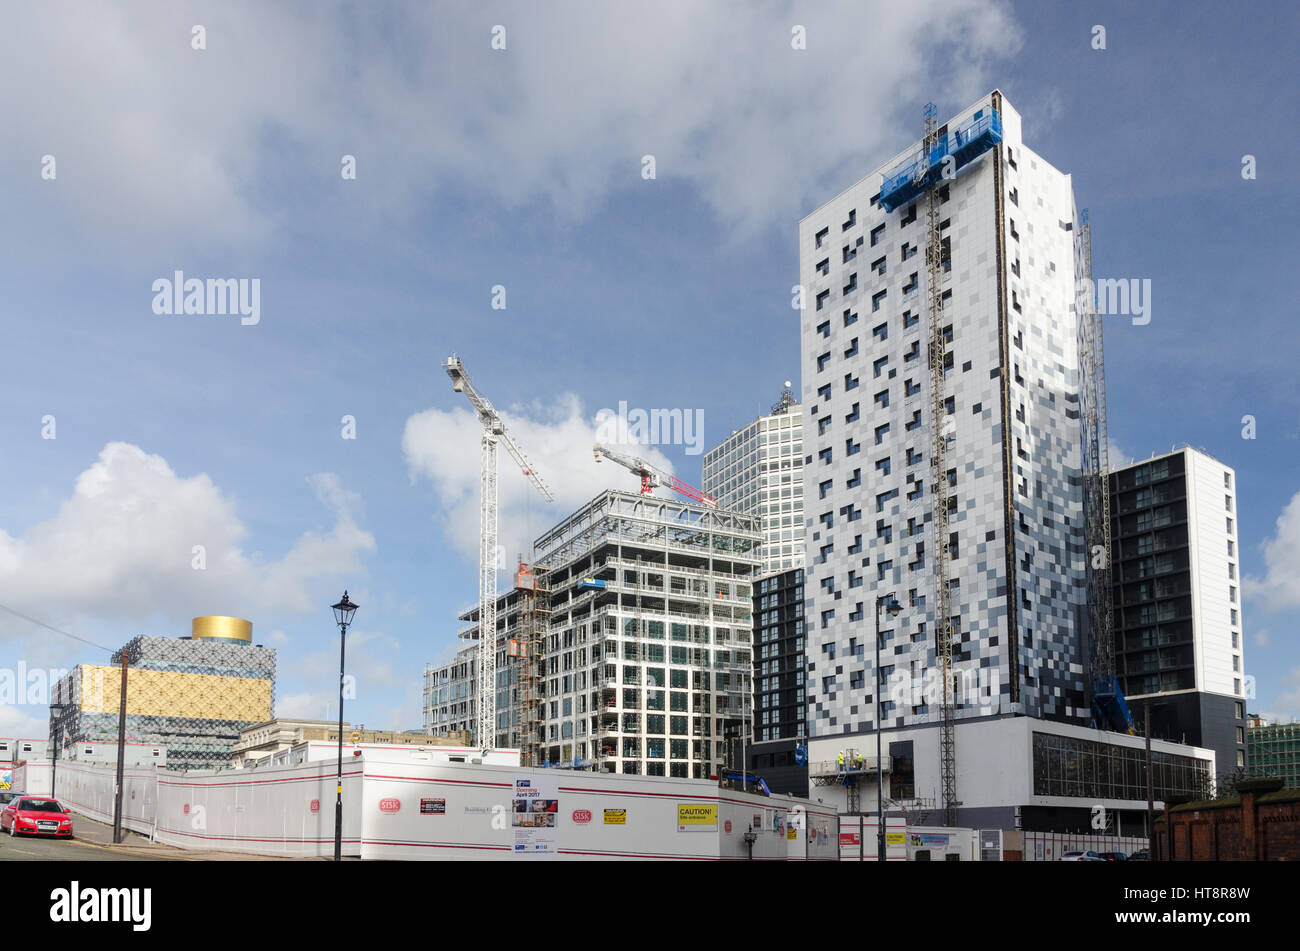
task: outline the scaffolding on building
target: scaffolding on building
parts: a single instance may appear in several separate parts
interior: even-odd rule
[[[541,579],[545,577],[545,569],[521,562],[515,578],[515,589],[520,600],[518,629],[510,644],[510,654],[517,671],[517,690],[516,713],[512,719],[518,726],[522,766],[540,766],[544,761],[542,750],[545,715],[544,701],[545,689],[543,663],[549,615],[549,590],[543,586]]]

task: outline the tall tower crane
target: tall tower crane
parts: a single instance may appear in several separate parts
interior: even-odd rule
[[[652,466],[640,458],[626,456],[598,443],[594,446],[595,460],[599,462],[606,458],[626,468],[641,478],[641,494],[650,494],[653,488],[660,486],[666,487],[705,505],[714,508],[719,507],[716,499],[665,471]]]
[[[444,367],[452,381],[454,390],[465,394],[474,408],[482,425],[480,484],[480,519],[477,720],[479,746],[486,749],[494,745],[496,710],[496,623],[498,524],[498,443],[503,444],[523,473],[548,502],[553,500],[552,494],[522,450],[506,430],[504,422],[491,403],[475,389],[460,359],[454,354],[447,358]]]

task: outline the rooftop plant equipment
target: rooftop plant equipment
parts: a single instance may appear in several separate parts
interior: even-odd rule
[[[889,213],[915,198],[942,180],[945,160],[952,156],[951,170],[955,174],[1002,140],[1002,124],[998,111],[981,109],[963,126],[938,138],[928,152],[922,146],[892,169],[885,175],[880,194],[880,206]]]

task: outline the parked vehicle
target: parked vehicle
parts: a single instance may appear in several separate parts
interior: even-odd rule
[[[1130,855],[1128,859],[1130,861],[1151,861],[1150,850],[1144,849]]]
[[[1059,861],[1084,861],[1095,862],[1106,861],[1096,851],[1082,851],[1074,850],[1072,851],[1067,851],[1061,855]]]
[[[66,811],[56,799],[41,797],[22,797],[9,802],[0,812],[0,831],[8,831],[10,835],[25,834],[50,835],[67,838],[72,838],[72,820]]]
[[[1100,857],[1106,861],[1126,861],[1130,858],[1126,853],[1117,851],[1110,851],[1099,853]]]
[[[21,791],[4,790],[0,790],[0,808],[7,805],[14,800],[22,797],[28,794]]]

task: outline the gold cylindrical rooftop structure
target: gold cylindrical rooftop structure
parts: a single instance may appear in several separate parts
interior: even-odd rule
[[[204,616],[192,618],[192,638],[196,640],[206,638],[225,638],[252,643],[252,621],[231,616]]]

